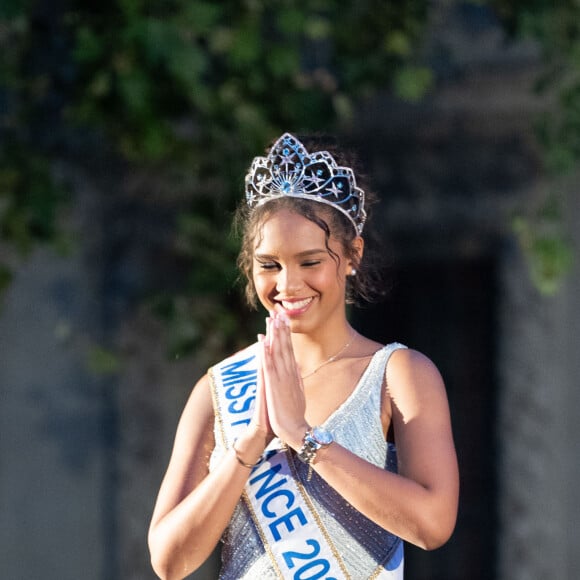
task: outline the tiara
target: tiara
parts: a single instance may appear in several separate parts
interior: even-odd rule
[[[364,191],[356,186],[355,176],[351,168],[338,166],[335,160],[329,152],[323,151],[309,153],[301,142],[289,133],[284,133],[274,144],[266,157],[255,157],[245,179],[245,193],[248,206],[254,208],[269,200],[287,196],[320,202],[333,207],[348,217],[358,235],[362,233],[366,217],[364,206]]]

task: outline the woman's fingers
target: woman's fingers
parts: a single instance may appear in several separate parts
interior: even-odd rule
[[[296,374],[295,370],[296,364],[292,345],[291,336],[288,319],[284,315],[273,313],[269,320],[269,330],[271,338],[270,343],[271,347],[270,351],[275,371],[286,380],[295,378]]]
[[[287,441],[293,436],[297,426],[305,423],[304,417],[306,408],[303,389],[293,351],[290,330],[286,320],[281,315],[275,315],[268,318],[266,339],[263,345],[263,364],[267,411],[271,426],[276,435]]]
[[[273,430],[268,412],[266,389],[266,383],[264,373],[264,366],[266,362],[265,352],[266,344],[266,339],[264,335],[258,334],[259,354],[262,363],[259,367],[257,379],[255,408],[252,421],[257,427],[265,431],[268,436],[273,436]]]

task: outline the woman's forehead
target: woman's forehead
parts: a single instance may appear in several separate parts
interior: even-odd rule
[[[306,241],[310,242],[317,241],[321,242],[324,247],[325,232],[319,225],[297,213],[286,210],[280,210],[270,215],[261,222],[256,241],[256,246],[260,245],[292,243],[302,241]]]
[[[318,253],[328,253],[328,247],[339,246],[338,242],[331,237],[327,240],[326,234],[322,227],[314,222],[295,212],[288,210],[280,210],[271,215],[260,224],[254,244],[254,254],[260,254],[277,255],[281,254],[292,255],[302,255]]]

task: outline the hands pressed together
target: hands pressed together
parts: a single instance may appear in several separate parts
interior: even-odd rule
[[[261,360],[256,397],[256,406],[250,427],[265,436],[268,443],[273,437],[277,437],[294,449],[301,446],[304,433],[308,430],[309,426],[305,418],[306,404],[303,385],[293,351],[289,321],[282,313],[270,312],[270,316],[266,320],[266,335],[258,335]]]

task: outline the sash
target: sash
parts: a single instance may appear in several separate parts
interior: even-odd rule
[[[249,510],[265,549],[279,578],[299,580],[347,580],[350,576],[338,551],[334,545],[303,485],[298,478],[290,451],[279,439],[275,438],[265,451],[261,462],[252,469],[242,496]],[[216,434],[220,436],[225,449],[229,449],[250,422],[254,407],[259,363],[258,344],[254,344],[213,367],[209,372],[217,425]],[[379,579],[402,580],[402,541],[385,569],[380,565],[370,577]]]

